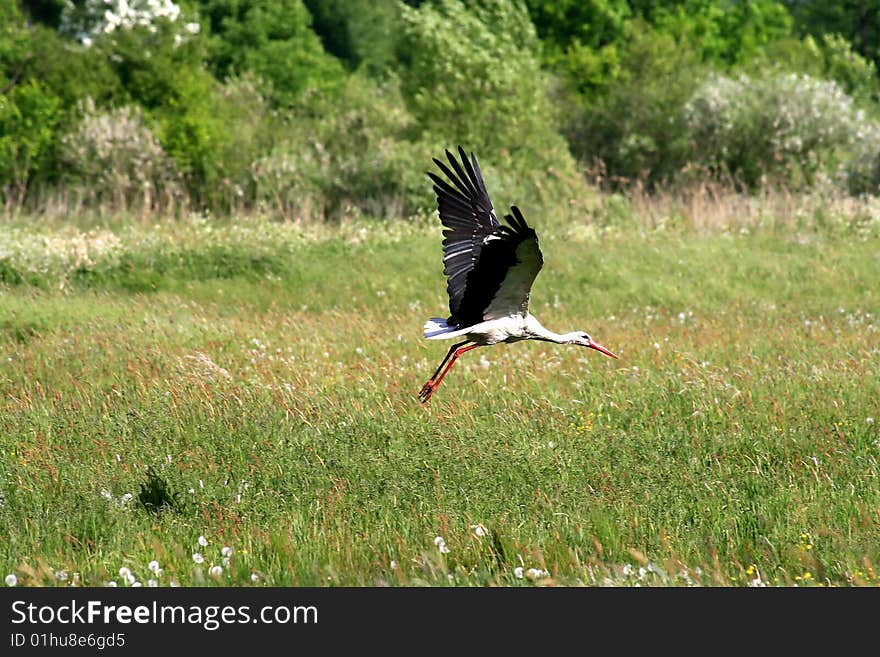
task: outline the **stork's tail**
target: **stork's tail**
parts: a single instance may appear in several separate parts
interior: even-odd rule
[[[442,339],[453,336],[452,334],[458,331],[458,327],[449,325],[446,319],[438,318],[432,318],[424,323],[424,337],[427,339]]]

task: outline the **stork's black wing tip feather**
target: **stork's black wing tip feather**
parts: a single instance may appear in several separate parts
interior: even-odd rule
[[[506,221],[518,232],[530,230],[530,228],[526,222],[522,213],[517,206],[511,206],[511,213],[506,215],[505,216]]]

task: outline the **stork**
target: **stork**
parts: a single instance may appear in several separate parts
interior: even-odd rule
[[[458,146],[460,161],[447,149],[446,154],[450,167],[437,158],[432,159],[449,181],[429,172],[437,198],[440,220],[444,227],[443,256],[450,313],[447,319],[431,318],[424,324],[424,337],[429,340],[463,338],[451,346],[445,357],[418,394],[422,404],[429,400],[460,355],[478,347],[529,340],[536,340],[591,348],[613,358],[618,357],[583,331],[559,334],[544,328],[529,311],[530,289],[544,262],[535,231],[529,227],[517,206],[511,206],[510,213],[504,216],[508,226],[499,222],[487,192],[475,154],[468,158],[463,148]]]

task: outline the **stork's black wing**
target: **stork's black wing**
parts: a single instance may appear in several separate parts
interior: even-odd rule
[[[447,291],[449,296],[450,322],[458,325],[461,304],[464,297],[468,278],[480,256],[484,240],[498,229],[499,224],[485,186],[476,157],[472,153],[470,161],[460,145],[458,149],[461,162],[447,149],[446,154],[452,169],[435,157],[434,161],[449,182],[430,172],[428,174],[434,184],[441,222],[446,229],[443,233],[444,274],[447,278]]]
[[[451,184],[432,173],[428,174],[434,183],[441,222],[446,228],[443,233],[444,272],[448,278],[447,291],[449,295],[450,325],[465,327],[490,319],[519,312],[527,313],[531,286],[543,263],[535,232],[526,223],[518,208],[511,207],[512,214],[504,216],[510,226],[499,224],[484,184],[476,158],[472,153],[469,161],[463,149],[459,146],[460,164],[451,152],[445,151],[453,171],[435,157],[434,161],[449,179]]]
[[[516,206],[511,206],[511,214],[504,216],[509,225],[502,225],[485,238],[481,252],[473,269],[468,276],[465,292],[459,311],[462,327],[493,319],[516,314],[527,315],[531,288],[543,264],[543,259],[535,231],[527,225],[521,212]]]

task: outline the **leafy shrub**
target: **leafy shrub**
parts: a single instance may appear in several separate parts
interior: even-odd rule
[[[195,29],[185,41],[178,39],[179,34],[167,20],[156,24],[154,31],[143,27],[120,30],[95,38],[92,48],[103,52],[112,61],[128,97],[143,109],[145,122],[152,128],[163,149],[173,160],[180,173],[188,196],[193,203],[210,209],[227,211],[240,205],[248,190],[250,164],[264,146],[268,111],[262,82],[252,76],[236,76],[224,84],[220,83],[200,64],[206,41]]]
[[[759,77],[769,68],[805,74],[818,78],[835,80],[847,94],[863,107],[868,107],[877,100],[878,84],[876,67],[873,62],[862,57],[847,40],[838,35],[826,34],[817,40],[810,36],[799,39],[792,37],[781,39],[765,47],[761,54],[744,67],[744,71]]]
[[[291,105],[305,90],[324,90],[337,88],[344,79],[344,68],[336,59],[326,54],[316,34],[310,29],[311,17],[301,0],[206,0],[201,3],[200,12],[205,17],[211,33],[208,64],[215,76],[221,80],[232,74],[250,72],[271,85],[273,103],[279,106]]]
[[[313,19],[313,28],[320,38],[326,51],[346,63],[350,70],[361,69],[369,75],[381,78],[386,76],[394,62],[399,41],[401,13],[399,0],[303,0]]]
[[[421,143],[433,144],[431,155],[441,155],[444,147],[453,148],[460,144],[468,151],[474,151],[482,162],[496,162],[499,166],[494,172],[490,166],[485,173],[498,198],[511,198],[504,192],[516,190],[518,197],[531,196],[541,205],[571,194],[570,184],[576,179],[574,161],[558,128],[558,112],[549,99],[550,80],[540,67],[538,56],[540,45],[524,5],[516,0],[488,0],[466,4],[458,0],[438,0],[415,9],[403,7],[405,67],[401,71],[403,95],[415,118]],[[418,169],[431,165],[429,157]]]
[[[880,122],[867,120],[856,123],[852,148],[847,159],[843,162],[834,179],[840,188],[852,194],[880,195]]]
[[[852,100],[837,83],[794,73],[770,72],[759,78],[742,74],[737,79],[714,74],[699,88],[685,108],[685,117],[696,145],[694,158],[714,171],[732,174],[749,186],[755,186],[765,178],[794,185],[814,183],[818,171],[832,171],[847,157],[857,134],[858,127],[865,119],[864,114],[854,109]]]
[[[878,92],[877,68],[873,62],[862,57],[847,40],[839,35],[827,34],[822,37],[824,61],[824,76],[836,80],[848,94],[861,101],[876,101]]]
[[[405,8],[403,15],[405,24],[404,47],[407,54],[407,66],[402,72],[403,90],[408,104],[422,129],[429,134],[441,135],[450,142],[468,144],[477,152],[532,149],[548,140],[558,139],[552,120],[554,113],[547,100],[547,83],[536,56],[539,47],[534,29],[524,8],[512,0],[489,0],[469,8],[458,0],[441,0],[436,3],[427,3],[416,9]]]
[[[542,43],[542,60],[553,69],[561,73],[567,84],[574,88],[587,104],[603,93],[620,72],[622,50],[621,46],[626,41],[633,11],[629,3],[621,0],[524,0]]]
[[[687,2],[662,3],[651,12],[651,25],[658,31],[671,37],[677,48],[692,49],[699,57],[700,61],[723,67],[742,64],[756,56],[766,46],[791,34],[792,18],[784,3],[777,0],[751,0],[747,2],[707,2],[698,0]]]
[[[380,85],[356,74],[351,77],[339,96],[315,96],[302,103],[291,116],[282,141],[268,155],[257,160],[253,168],[257,200],[288,218],[308,216],[334,218],[352,210],[379,217],[408,215],[428,205],[430,188],[423,174],[430,159],[423,147],[406,139],[414,120],[403,104],[397,87],[392,83]]]
[[[212,146],[215,161],[214,176],[204,181],[212,187],[202,190],[201,196],[210,201],[210,207],[216,211],[227,212],[248,206],[254,199],[254,182],[251,168],[255,161],[266,154],[277,139],[282,122],[272,108],[263,83],[253,75],[246,73],[228,78],[223,85],[213,88],[209,102],[214,118],[212,124],[217,130]],[[236,126],[231,131],[228,126]]]
[[[576,157],[605,171],[612,182],[645,181],[650,185],[676,177],[686,165],[690,156],[688,134],[683,115],[683,108],[695,89],[702,70],[694,52],[685,48],[679,48],[671,36],[651,30],[644,22],[635,22],[623,61],[623,68],[619,76],[609,84],[607,91],[593,105],[585,107],[568,122],[565,131]]]
[[[7,210],[19,207],[23,201],[33,177],[45,169],[46,162],[50,160],[57,140],[57,127],[61,119],[60,100],[37,80],[31,80],[25,83],[13,86],[8,93],[0,94],[0,192]]]
[[[180,179],[173,162],[145,123],[140,108],[128,106],[108,111],[95,110],[94,103],[84,102],[82,118],[72,131],[62,138],[62,152],[66,181],[77,186],[90,204],[98,204],[118,210],[139,206],[145,209],[156,209],[172,207],[180,200],[181,191]]]

